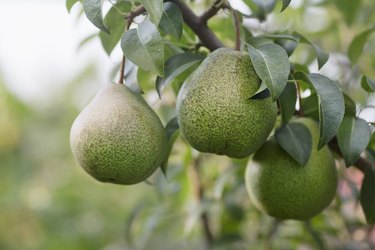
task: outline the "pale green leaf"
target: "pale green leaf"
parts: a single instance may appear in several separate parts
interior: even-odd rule
[[[137,26],[139,28],[128,30],[123,36],[121,42],[121,47],[127,59],[128,59],[141,68],[146,71],[150,71],[155,73],[163,77],[164,71],[164,47],[163,40],[160,34],[155,25],[148,20],[146,20]]]
[[[150,16],[150,18],[152,22],[156,26],[158,26],[160,21],[162,17],[163,11],[163,0],[136,0],[138,1],[144,6]]]
[[[78,2],[80,2],[80,0],[66,0],[66,7],[68,12],[70,13],[71,10],[74,5]]]
[[[363,31],[356,36],[354,38],[349,46],[348,53],[348,55],[352,63],[352,64],[356,64],[359,57],[362,53],[364,47],[370,34],[375,30],[375,26],[374,26],[370,28],[364,31]]]
[[[108,29],[104,24],[103,21],[102,9],[103,1],[105,0],[84,0],[83,5],[83,9],[88,19],[98,28],[103,31],[107,33],[110,33]]]

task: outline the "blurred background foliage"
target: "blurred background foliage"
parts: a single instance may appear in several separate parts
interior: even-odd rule
[[[205,237],[201,216],[207,214],[215,241],[213,249],[375,249],[375,230],[366,224],[358,202],[359,189],[363,175],[355,169],[345,169],[344,162],[338,162],[340,178],[336,199],[328,209],[308,222],[285,221],[278,222],[256,210],[250,203],[245,190],[243,175],[247,160],[232,160],[225,157],[199,153],[191,149],[180,135],[171,152],[166,178],[159,169],[147,182],[131,186],[120,186],[96,182],[83,171],[73,159],[69,146],[69,130],[74,118],[103,83],[97,81],[100,63],[86,63],[80,71],[66,77],[63,88],[43,106],[30,105],[13,92],[0,76],[0,249],[47,249],[51,250],[70,249],[101,249],[105,250],[130,249],[205,249]],[[330,53],[330,61],[320,72],[342,82],[342,88],[360,105],[375,103],[360,87],[360,77],[362,73],[375,78],[375,34],[370,37],[356,66],[352,66],[346,54],[349,44],[355,35],[375,24],[375,2],[371,0],[292,0],[291,6],[282,14],[277,7],[264,23],[251,19],[243,21],[253,34],[266,32],[298,31]],[[154,87],[155,76],[143,73],[137,73],[148,102],[159,113],[165,125],[174,114],[175,88],[164,89],[163,99],[159,100]],[[231,19],[224,13],[210,20],[209,25],[228,46],[234,46],[234,37]],[[310,47],[301,45],[293,55],[292,61],[307,65],[313,70],[318,70]],[[192,5],[199,13],[213,1],[197,1]],[[375,110],[365,110],[362,115],[366,120]],[[76,5],[74,18],[79,19],[81,6]],[[107,70],[107,80],[112,79],[112,72]],[[119,61],[122,54],[114,54]],[[89,42],[100,43],[96,38]],[[49,88],[54,88],[55,83],[51,82]],[[178,78],[175,84],[180,85]]]

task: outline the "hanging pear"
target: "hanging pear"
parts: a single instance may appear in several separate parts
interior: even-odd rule
[[[142,96],[129,90],[124,84],[111,84],[102,88],[88,105],[79,115],[75,120],[72,126],[70,136],[70,145],[75,158],[85,171],[98,180],[102,182],[108,182],[127,185],[134,184],[141,182],[148,178],[161,164],[167,152],[167,140],[165,130],[160,120],[156,114],[144,100]]]
[[[209,55],[184,83],[178,95],[177,102],[177,116],[181,131],[190,144],[197,150],[237,158],[242,158],[248,156],[257,150],[265,142],[274,126],[277,114],[276,102],[272,102],[271,97],[260,99],[250,99],[260,87],[260,80],[252,65],[249,55],[241,52],[226,48],[219,48]]]

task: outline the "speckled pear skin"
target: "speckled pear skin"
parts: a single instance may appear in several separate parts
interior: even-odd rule
[[[262,99],[249,99],[258,89],[260,85],[260,80],[256,74],[248,55],[228,48],[222,48],[216,50],[207,57],[185,82],[179,92],[177,99],[177,118],[183,135],[192,146],[199,151],[224,155],[235,158],[242,158],[248,156],[257,150],[266,140],[275,124],[277,113],[277,106],[270,98]]]
[[[301,166],[296,162],[280,147],[274,138],[267,141],[254,155],[252,160],[250,160],[246,170],[245,179],[248,193],[253,204],[260,210],[280,220],[288,219],[301,220],[306,220],[313,217],[323,211],[332,201],[335,195],[337,184],[337,171],[333,157],[327,146],[323,147],[319,152],[317,149],[319,134],[319,130],[318,126],[314,120],[306,118],[299,118],[292,122],[299,122],[308,126],[311,131],[313,139],[313,143],[312,152],[306,166]]]
[[[141,95],[130,91],[124,84],[109,84],[101,89],[91,102],[79,115],[75,120],[71,128],[70,139],[71,148],[75,158],[87,173],[102,182],[108,182],[128,185],[138,183],[148,178],[160,165],[167,151],[167,140],[165,130],[160,120],[154,111],[150,108]]]

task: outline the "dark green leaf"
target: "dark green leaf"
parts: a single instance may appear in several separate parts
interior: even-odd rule
[[[80,1],[81,0],[66,0],[66,7],[68,12],[70,13],[71,9],[74,5],[76,3]]]
[[[162,32],[172,35],[174,37],[179,40],[181,38],[182,32],[183,17],[181,11],[177,5],[171,2],[166,2],[168,3],[164,3],[163,10],[163,14],[159,24],[159,27]]]
[[[249,98],[250,99],[262,99],[269,98],[271,96],[270,92],[268,88],[263,89],[262,91],[258,92]]]
[[[320,136],[319,140],[318,149],[320,149],[329,142],[336,133],[340,125],[344,115],[345,109],[345,105],[343,95],[341,91],[335,82],[329,79],[322,75],[314,73],[307,75],[301,71],[295,72],[295,79],[303,81],[310,84],[315,90],[318,97],[319,113],[319,118]]]
[[[286,51],[288,55],[289,56],[290,56],[298,45],[298,41],[299,42],[297,38],[291,35],[287,34],[262,34],[264,35],[257,36],[257,38],[261,38],[270,39],[274,40],[275,43],[283,47]]]
[[[248,43],[248,51],[254,68],[256,72],[261,79],[267,86],[271,93],[272,99],[275,100],[281,94],[285,87],[287,82],[290,70],[290,66],[288,56],[285,50],[281,46],[274,43],[270,43],[262,45],[253,47],[254,45]]]
[[[103,0],[84,0],[83,5],[83,9],[88,19],[98,28],[103,31],[107,33],[110,33],[108,29],[104,24],[103,21],[102,10]]]
[[[287,84],[284,90],[280,96],[279,95],[278,101],[282,119],[282,122],[285,126],[288,122],[295,112],[295,108],[297,99],[297,90],[295,84]]]
[[[267,14],[271,12],[274,8],[276,3],[276,0],[253,0],[254,3]]]
[[[362,119],[353,117],[344,117],[337,134],[337,138],[339,147],[343,155],[346,165],[350,166],[356,162],[360,156],[360,155],[366,148],[370,140],[371,134],[370,128],[367,123],[367,122]]]
[[[156,81],[156,88],[159,95],[160,98],[161,96],[161,92],[163,87],[167,85],[171,82],[178,76],[190,68],[199,63],[204,59],[204,55],[200,54],[195,54],[187,52],[188,53],[183,53],[175,55],[168,59],[166,63],[165,64],[165,72],[163,77],[158,77]]]
[[[350,116],[355,117],[356,115],[356,105],[354,101],[347,95],[344,93],[343,93],[345,105],[345,116]]]
[[[348,53],[348,55],[352,63],[352,64],[356,64],[358,59],[362,52],[365,44],[366,44],[368,36],[375,30],[375,26],[372,27],[360,33],[355,37],[354,38],[349,46]]]
[[[305,98],[301,99],[301,108],[303,112],[304,116],[306,116],[316,120],[319,121],[319,111],[318,98],[316,94],[311,94],[311,95]]]
[[[310,41],[307,38],[296,32],[293,33],[295,37],[299,38],[300,42],[308,44],[312,46],[315,51],[318,63],[318,68],[321,69],[328,60],[329,56],[329,54],[328,54],[321,49],[321,48]]]
[[[310,131],[304,124],[298,123],[294,123],[292,122],[282,127],[276,132],[275,136],[277,141],[284,150],[294,159],[301,165],[304,166],[307,162],[311,153],[312,147],[312,136]]]
[[[360,195],[360,199],[361,205],[365,215],[367,223],[370,224],[374,224],[375,222],[375,191],[374,193],[375,187],[375,174],[373,169],[366,169],[364,178],[361,189]]]
[[[169,156],[173,147],[173,145],[179,134],[179,126],[178,121],[176,117],[172,118],[167,124],[165,130],[166,128],[167,139],[168,141],[167,154],[161,165],[161,169],[165,176],[167,173],[167,169]]]
[[[103,47],[107,53],[109,55],[116,45],[120,40],[124,32],[125,28],[125,20],[123,15],[118,11],[125,12],[129,12],[131,9],[131,4],[128,2],[120,2],[111,8],[104,19],[104,23],[109,30],[110,34],[100,31],[99,36]]]
[[[283,2],[282,7],[280,12],[284,11],[289,5],[291,1],[292,0],[283,0]]]
[[[371,93],[375,92],[375,80],[373,80],[365,76],[363,76],[361,80],[361,86],[366,92]]]
[[[163,0],[136,0],[138,1],[144,6],[150,16],[150,18],[152,22],[156,26],[158,26],[162,16],[163,12]]]
[[[159,32],[153,23],[147,20],[139,24],[137,29],[132,29],[127,31],[123,36],[121,42],[121,47],[126,57],[135,64],[141,68],[146,71],[150,71],[162,76],[164,72],[164,47],[163,40]]]

